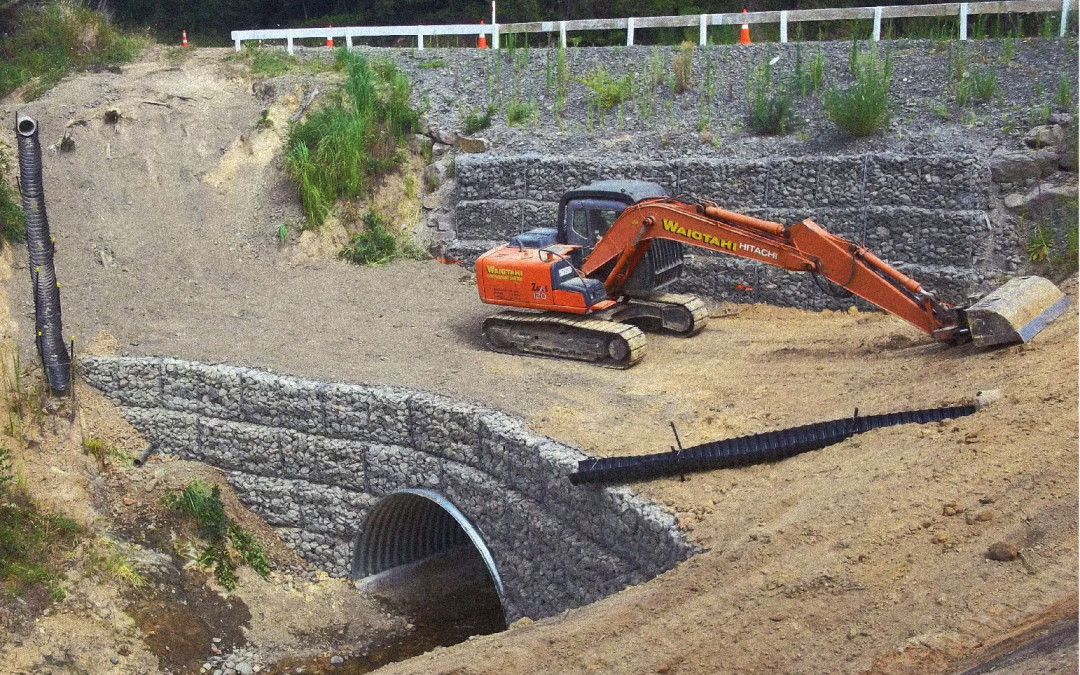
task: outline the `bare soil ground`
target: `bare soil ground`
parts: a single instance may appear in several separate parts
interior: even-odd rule
[[[278,221],[295,222],[299,211],[279,169],[280,132],[299,92],[282,92],[270,106],[275,129],[255,129],[262,107],[242,66],[221,61],[224,50],[200,50],[175,63],[158,47],[122,73],[78,74],[30,105],[6,100],[0,108],[8,119],[16,107],[38,119],[46,144],[78,120],[74,153],[45,152],[46,202],[57,243],[66,330],[98,350],[226,361],[321,379],[388,383],[443,392],[522,415],[535,429],[604,456],[664,451],[673,443],[668,422],[677,423],[684,445],[844,416],[961,403],[981,390],[1001,389],[1002,399],[988,409],[949,423],[879,430],[783,463],[641,483],[640,492],[669,506],[704,552],[647,584],[578,610],[399,663],[388,672],[953,672],[998,655],[993,649],[1022,629],[1077,617],[1077,324],[1075,279],[1069,286],[1073,309],[1028,345],[985,352],[940,348],[905,323],[882,314],[812,313],[761,306],[716,306],[709,328],[691,340],[650,336],[650,354],[629,372],[487,353],[479,343],[478,324],[494,311],[478,302],[469,270],[430,262],[398,262],[382,268],[358,268],[275,241]],[[41,453],[22,464],[39,499],[134,535],[140,526],[131,509],[165,486],[215,472],[174,461],[105,477],[73,450]],[[80,610],[40,618],[35,629],[4,646],[9,662],[27,671],[63,646],[74,653],[99,643],[128,645],[123,667],[95,660],[89,672],[154,672],[155,640],[132,629],[119,599],[110,625]],[[243,579],[247,640],[279,653],[301,648],[287,629],[308,606],[326,614],[299,632],[308,635],[350,610],[351,596],[327,603],[305,586],[297,605],[258,590],[262,581]],[[31,362],[32,310],[23,253],[6,285],[26,362]],[[99,436],[137,451],[139,440],[116,418],[100,426]],[[1075,648],[1022,671],[1077,671]],[[999,540],[1013,544],[1021,554],[1011,562],[990,561],[986,549]],[[377,624],[372,613],[347,638],[362,640],[399,624]],[[117,414],[99,399],[84,418]],[[123,113],[116,127],[102,121],[109,108]],[[257,639],[261,624],[281,631]],[[274,553],[287,573],[288,551]],[[303,580],[275,580],[284,590]]]

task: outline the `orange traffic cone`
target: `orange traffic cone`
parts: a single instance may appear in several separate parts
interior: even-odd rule
[[[752,44],[750,36],[748,23],[744,22],[742,25],[740,32],[739,41],[740,44]],[[747,11],[744,7],[743,14],[747,13]]]
[[[182,47],[186,48],[187,47],[189,46],[188,40],[186,32],[186,29],[182,31]]]
[[[327,47],[333,48],[334,45],[332,36],[328,35],[327,37],[326,44]],[[332,24],[331,24],[327,27],[332,29]]]
[[[487,45],[486,34],[480,33],[478,40],[478,49],[487,49]],[[481,25],[484,25],[484,20],[481,20]]]

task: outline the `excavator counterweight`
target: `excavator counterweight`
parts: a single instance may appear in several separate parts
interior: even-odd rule
[[[1050,281],[1037,277],[1016,278],[968,308],[943,301],[862,246],[832,234],[808,219],[787,226],[728,211],[711,202],[689,203],[668,197],[658,185],[635,181],[603,181],[565,194],[560,205],[557,227],[531,230],[480,256],[476,263],[478,289],[483,302],[515,308],[490,318],[484,325],[485,344],[497,351],[582,360],[610,367],[627,368],[645,356],[644,329],[686,336],[698,333],[708,320],[705,305],[699,298],[663,292],[682,272],[684,246],[692,246],[819,276],[919,328],[947,345],[972,342],[978,347],[1027,341],[1066,309],[1067,299]]]

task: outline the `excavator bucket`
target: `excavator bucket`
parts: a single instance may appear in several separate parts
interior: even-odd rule
[[[1028,341],[1051,321],[1061,315],[1068,305],[1068,299],[1053,283],[1041,276],[1016,277],[969,307],[965,312],[973,344],[980,347]]]

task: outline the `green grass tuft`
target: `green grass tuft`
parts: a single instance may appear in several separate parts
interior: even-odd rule
[[[13,167],[3,147],[0,147],[0,237],[4,242],[15,243],[23,241],[25,237],[25,223],[20,198],[16,189],[8,182],[7,173]]]
[[[106,22],[101,14],[77,2],[50,2],[43,6],[29,3],[16,10],[0,42],[0,98],[36,78],[36,82],[24,92],[24,99],[29,100],[39,97],[71,71],[124,63],[134,59],[144,44],[142,39],[120,33]]]
[[[859,53],[853,57],[852,66],[855,77],[855,82],[846,89],[833,88],[826,91],[824,97],[824,106],[828,115],[841,130],[853,136],[866,136],[887,125],[890,119],[890,102],[888,92],[892,68],[891,57],[887,52],[884,60],[879,60],[875,52],[863,55]]]
[[[794,127],[794,113],[792,100],[782,81],[773,78],[772,67],[769,63],[756,69],[749,84],[749,115],[748,124],[757,134],[776,135],[783,135]]]
[[[613,78],[603,65],[599,65],[585,77],[579,80],[590,90],[593,103],[600,114],[614,107],[629,98],[632,94],[632,79],[630,75],[617,79]]]
[[[495,111],[495,106],[489,105],[482,113],[475,110],[470,110],[466,115],[464,121],[464,130],[466,134],[472,134],[490,127],[493,115]]]
[[[358,197],[373,178],[400,164],[403,155],[397,150],[417,127],[418,113],[408,105],[409,87],[408,78],[389,61],[368,62],[364,56],[341,49],[336,53],[336,63],[346,71],[347,77],[341,92],[290,130],[285,161],[287,171],[299,193],[308,225],[319,226],[331,212],[338,199]]]
[[[374,266],[381,265],[400,257],[419,258],[423,255],[404,236],[394,233],[389,223],[373,210],[367,212],[362,219],[363,227],[362,231],[352,235],[350,243],[339,251],[339,258],[355,264]]]

